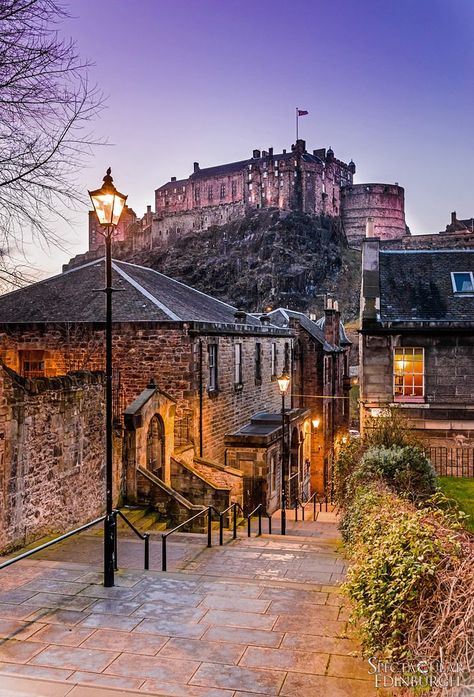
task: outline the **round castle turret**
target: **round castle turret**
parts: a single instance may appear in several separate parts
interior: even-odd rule
[[[349,243],[354,246],[358,246],[366,235],[366,227],[367,219],[371,218],[373,222],[374,236],[384,239],[398,239],[410,233],[407,229],[405,219],[404,196],[404,189],[397,184],[393,185],[380,183],[370,183],[368,184],[355,184],[343,187],[341,191],[341,216],[345,232]]]

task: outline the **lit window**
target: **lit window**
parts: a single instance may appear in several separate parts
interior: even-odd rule
[[[395,400],[422,401],[424,394],[424,348],[398,348],[394,350],[394,396]]]
[[[242,359],[242,343],[238,343],[234,345],[234,381],[235,385],[241,385],[243,382]]]
[[[209,374],[208,391],[216,391],[218,388],[218,344],[208,344],[208,358]]]
[[[20,352],[20,371],[22,376],[27,378],[42,377],[46,376],[44,357],[45,359],[44,351],[36,350],[29,351],[24,351]]]
[[[473,272],[467,271],[465,272],[452,272],[451,274],[453,290],[456,293],[474,293],[474,276]]]

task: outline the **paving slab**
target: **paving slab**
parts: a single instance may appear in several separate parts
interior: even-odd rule
[[[347,637],[348,603],[341,597],[338,585],[346,566],[337,547],[339,543],[332,518],[330,522],[289,523],[287,536],[244,537],[207,549],[205,535],[182,536],[169,546],[169,573],[160,572],[161,545],[152,537],[151,571],[143,572],[143,544],[127,537],[119,543],[119,560],[122,565],[112,589],[102,586],[102,540],[96,535],[82,534],[16,566],[16,573],[0,574],[0,686],[3,679],[23,681],[17,692],[10,691],[8,697],[20,696],[27,682],[37,684],[48,679],[54,688],[48,691],[42,683],[39,692],[24,692],[24,696],[104,697],[145,694],[163,697],[302,697],[326,694],[330,697],[371,697],[374,693],[366,663],[360,659],[358,642]]]

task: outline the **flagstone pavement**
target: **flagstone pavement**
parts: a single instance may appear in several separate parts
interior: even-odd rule
[[[160,537],[151,540],[151,571],[142,571],[143,549],[141,542],[122,536],[119,546],[119,571],[113,589],[101,586],[102,539],[96,534],[83,534],[0,571],[0,697],[111,697],[115,695],[144,694],[171,697],[318,697],[370,697],[377,694],[357,644],[348,631],[348,609],[338,587],[344,577],[345,563],[337,547],[339,541],[334,516],[327,514],[318,522],[289,523],[288,536],[241,537],[207,549],[202,535],[177,535],[170,538],[167,573],[160,572]]]

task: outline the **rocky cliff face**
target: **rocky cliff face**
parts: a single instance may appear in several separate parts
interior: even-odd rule
[[[321,313],[323,305],[323,295],[327,293],[338,299],[343,317],[347,321],[358,315],[360,282],[360,251],[348,248],[338,219],[321,216],[267,210],[255,212],[238,221],[171,240],[167,250],[127,254],[127,260],[146,265],[247,311],[262,311],[266,308],[282,306],[301,311]]]

